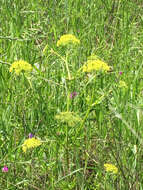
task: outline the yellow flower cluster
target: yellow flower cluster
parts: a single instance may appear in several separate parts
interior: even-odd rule
[[[13,63],[12,64],[9,70],[11,72],[14,70],[17,75],[19,75],[21,71],[26,71],[27,72],[32,71],[33,68],[32,67],[28,62],[21,60],[17,61],[16,61]]]
[[[115,165],[111,164],[104,164],[105,169],[107,172],[111,172],[115,174],[118,173],[118,169]]]
[[[72,112],[63,112],[59,113],[59,114],[55,116],[55,120],[56,119],[63,123],[66,123],[70,126],[74,126],[78,123],[82,121],[81,119],[76,113]]]
[[[110,68],[107,63],[106,63],[102,61],[97,58],[98,59],[93,60],[95,59],[91,60],[89,60],[84,64],[83,68],[83,72],[87,72],[98,71],[102,70],[100,71],[110,71]]]
[[[24,145],[23,143],[22,148],[23,152],[26,152],[27,150],[28,149],[40,146],[42,144],[41,141],[33,137],[34,138],[30,138],[24,141]]]
[[[118,86],[120,88],[127,88],[127,86],[125,82],[121,80],[120,79]]]
[[[61,35],[60,40],[58,40],[57,45],[58,46],[64,46],[68,44],[74,44],[74,45],[76,44],[80,44],[80,40],[77,39],[74,35],[70,34],[67,34],[62,36]]]

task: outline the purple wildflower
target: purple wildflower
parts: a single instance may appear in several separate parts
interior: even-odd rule
[[[119,72],[120,75],[124,74],[122,73],[124,72]]]
[[[72,92],[70,95],[70,97],[71,99],[75,97],[76,95],[77,97],[77,92]]]
[[[31,138],[35,136],[31,133],[29,133],[28,137]]]
[[[2,172],[8,172],[8,168],[9,167],[5,166],[2,168]]]

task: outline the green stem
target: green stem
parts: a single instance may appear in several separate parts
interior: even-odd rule
[[[69,152],[68,139],[69,139],[68,134],[68,124],[66,127],[66,157],[67,167],[67,171],[69,171]]]
[[[52,49],[51,48],[51,53],[53,53],[59,57],[60,57],[60,59],[64,61],[68,74],[68,79],[71,80],[71,76],[70,71],[68,66],[67,57],[66,59]]]

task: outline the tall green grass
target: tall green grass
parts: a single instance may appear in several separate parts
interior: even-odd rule
[[[48,190],[121,190],[143,190],[143,184],[142,164],[143,158],[142,144],[143,138],[142,132],[143,128],[143,78],[142,65],[143,21],[142,0],[108,0],[104,1],[100,0],[85,1],[81,0],[55,0],[51,1],[43,0],[20,0],[1,0],[0,12],[1,17],[0,34],[0,113],[0,169],[5,165],[9,168],[7,173],[0,172],[0,189]],[[96,72],[88,74],[82,72],[81,68],[88,58],[93,53],[111,66],[111,72],[104,73]],[[8,71],[13,61],[22,59],[25,60],[35,68],[32,73],[28,74],[22,73],[18,76]],[[56,43],[63,34],[70,34],[75,35],[81,42],[79,46],[72,47],[68,48],[64,47],[57,47]],[[22,145],[30,132],[42,141],[42,145],[23,154]],[[114,165],[119,169],[117,174],[106,172],[104,166],[106,162]],[[55,117],[62,112],[71,113],[76,117],[69,116],[64,118],[66,123]],[[120,81],[124,81],[128,87],[119,87]],[[68,80],[67,63],[69,68],[72,80]],[[71,99],[69,95],[73,92],[77,92],[77,96]]]

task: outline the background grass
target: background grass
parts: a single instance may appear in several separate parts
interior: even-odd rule
[[[1,15],[0,19],[1,23],[0,28],[0,95],[1,99],[0,104],[0,167],[7,165],[9,169],[8,173],[4,173],[0,172],[0,189],[49,190],[53,189],[58,190],[109,190],[113,189],[122,190],[143,190],[143,167],[142,163],[143,159],[142,142],[143,137],[142,133],[143,127],[143,80],[142,64],[143,50],[142,46],[143,42],[143,4],[141,0],[108,0],[104,1],[100,0],[85,1],[81,0],[54,0],[50,1],[46,0],[0,0],[1,5],[0,10]],[[112,72],[105,74],[101,73],[85,74],[81,72],[77,72],[92,53],[98,56],[112,67]],[[38,66],[38,71],[34,71],[28,75],[22,74],[19,76],[9,72],[10,66],[15,60],[23,59],[33,65]],[[81,42],[79,46],[70,49],[57,47],[56,44],[61,35],[69,33],[74,34]],[[26,154],[22,152],[22,145],[30,132],[43,141],[42,145],[35,149],[29,150]],[[55,119],[55,116],[61,112],[68,112],[66,111],[75,113],[82,119],[73,126],[68,126],[68,124]],[[110,163],[115,164],[119,171],[117,175],[107,173],[104,168],[104,163]],[[67,69],[66,71],[65,63],[60,57],[67,59],[69,67],[73,80],[68,80]],[[119,80],[125,81],[127,88],[119,88]],[[69,97],[71,92],[77,91],[77,96],[71,100]],[[122,76],[118,73],[122,71]]]

